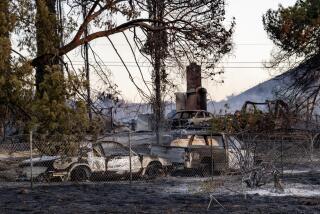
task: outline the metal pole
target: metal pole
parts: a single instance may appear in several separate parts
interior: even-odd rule
[[[311,135],[311,139],[310,150],[310,159],[313,164],[313,158],[314,146],[314,142],[317,136],[317,133],[316,135],[312,136],[314,135]]]
[[[89,46],[88,42],[85,42],[84,45],[84,52],[85,68],[87,84],[86,90],[87,88],[87,105],[90,122],[92,122],[92,118],[91,103],[91,98],[90,79],[90,73],[89,54]],[[82,2],[82,8],[83,16],[83,20],[85,20],[87,15],[87,7],[83,0]],[[87,37],[89,33],[88,26],[85,26],[84,33],[84,38],[88,38]]]
[[[281,137],[281,177],[283,178],[284,171],[283,160],[283,137]]]
[[[33,153],[32,149],[33,151],[32,143],[32,139],[33,133],[34,132],[30,131],[30,137],[29,142],[30,140],[29,144],[30,142],[30,177],[31,191],[33,188]]]
[[[132,183],[132,157],[131,142],[131,132],[129,132],[129,151],[130,149],[129,154],[129,160],[130,174],[130,186]]]
[[[210,141],[211,145],[211,169],[210,173],[211,171],[211,177],[213,181],[213,172],[214,168],[213,155],[213,148],[212,135],[212,131],[211,133],[211,137]]]
[[[114,124],[113,115],[113,107],[114,106],[110,107],[110,111],[111,121],[111,133],[113,133],[114,129],[113,122]]]

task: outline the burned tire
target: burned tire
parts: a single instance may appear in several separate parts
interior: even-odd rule
[[[201,167],[199,168],[200,174],[200,176],[205,177],[207,177],[211,175],[212,174],[214,174],[214,161],[211,161],[211,158],[206,158],[208,157],[204,158],[201,162]],[[212,168],[213,170],[211,173]],[[213,169],[212,167],[213,165]]]
[[[201,167],[200,167],[199,171],[200,169],[200,176],[205,177],[207,177],[211,175],[211,166],[209,165],[205,165]]]
[[[155,162],[150,163],[147,167],[145,172],[145,176],[149,179],[154,179],[158,177],[161,177],[165,175],[165,172],[161,163]]]
[[[49,182],[50,181],[48,177],[45,173],[42,173],[34,179],[36,182]]]
[[[91,172],[90,171],[87,167],[83,166],[80,166],[76,167],[71,171],[70,176],[70,180],[73,181],[81,182],[89,180],[90,176],[91,176]]]

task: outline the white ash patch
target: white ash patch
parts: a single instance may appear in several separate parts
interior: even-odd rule
[[[248,190],[247,189],[246,194],[257,194],[261,196],[273,196],[277,197],[286,196],[308,197],[320,196],[320,188],[317,186],[306,185],[296,184],[292,184],[292,185],[285,187],[283,192],[277,190],[273,188],[264,188],[252,190]]]

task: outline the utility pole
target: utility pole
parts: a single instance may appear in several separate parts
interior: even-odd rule
[[[87,105],[88,113],[90,121],[91,123],[92,119],[91,103],[91,99],[90,80],[90,76],[89,57],[89,46],[88,42],[85,42],[84,45],[83,49],[85,64],[85,68],[87,84]],[[84,21],[87,15],[87,8],[86,4],[84,0],[82,0],[83,19]],[[88,28],[86,25],[84,32],[84,37],[86,38],[88,35]]]

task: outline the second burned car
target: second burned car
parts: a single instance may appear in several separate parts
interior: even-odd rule
[[[215,116],[211,113],[203,110],[183,110],[185,111],[180,111],[176,112],[173,116],[169,118],[169,123],[172,129],[188,128],[190,127],[195,128],[199,128],[208,127],[211,125],[210,122],[213,118]]]
[[[124,178],[130,176],[130,170],[132,174],[136,176],[142,176],[150,178],[153,178],[164,175],[170,168],[172,164],[169,160],[152,155],[139,154],[131,150],[131,156],[129,148],[120,143],[111,141],[102,141],[104,142],[93,143],[87,143],[79,149],[81,154],[75,157],[45,156],[39,157],[34,159],[32,168],[33,178],[40,180],[59,180],[84,181],[96,178]],[[22,162],[20,166],[22,173],[21,173],[26,179],[30,179],[31,175],[31,160],[29,159]]]

